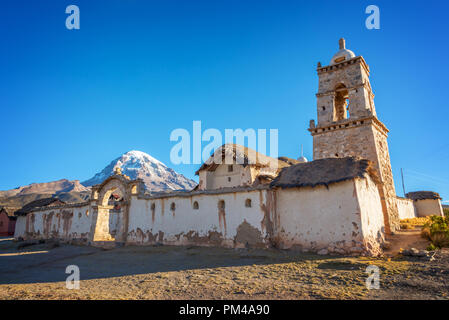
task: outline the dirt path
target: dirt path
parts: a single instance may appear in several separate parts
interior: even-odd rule
[[[97,248],[62,245],[58,247],[48,244],[39,244],[19,250],[13,241],[0,241],[0,299],[446,299],[449,291],[449,252],[441,251],[433,262],[399,256],[391,258],[378,258],[322,256],[277,250],[258,250],[193,247],[126,247],[110,250],[102,250]],[[71,264],[79,265],[81,277],[80,290],[68,290],[65,285],[65,267]],[[367,277],[366,268],[370,265],[377,265],[380,271],[380,290],[367,290],[365,283]]]
[[[389,257],[395,256],[400,253],[401,249],[407,249],[414,248],[422,250],[426,249],[430,242],[421,237],[421,228],[416,228],[411,230],[401,230],[397,232],[393,235],[390,235],[386,238],[390,245],[388,249],[384,250],[385,255]]]

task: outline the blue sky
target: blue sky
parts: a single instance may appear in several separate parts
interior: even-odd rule
[[[203,129],[216,128],[223,132],[227,128],[279,129],[279,154],[297,158],[303,143],[305,157],[312,159],[312,138],[306,129],[310,119],[316,119],[317,61],[326,66],[338,48],[338,38],[345,37],[348,48],[365,58],[371,69],[371,79],[378,116],[390,130],[389,145],[393,171],[398,195],[403,195],[399,168],[404,168],[406,190],[435,190],[449,201],[448,136],[449,111],[447,98],[449,6],[446,1],[248,1],[244,0],[170,1],[117,0],[111,1],[39,1],[3,0],[0,12],[0,34],[3,44],[0,54],[0,92],[1,126],[0,189],[4,190],[35,182],[45,182],[64,178],[86,180],[123,153],[130,150],[143,150],[192,179],[199,165],[174,165],[170,163],[170,150],[175,144],[169,140],[171,131],[177,128],[192,130],[192,121],[201,119]],[[79,5],[81,15],[81,30],[67,30],[65,7],[71,4]],[[375,3],[380,9],[380,30],[365,29],[365,7]]]

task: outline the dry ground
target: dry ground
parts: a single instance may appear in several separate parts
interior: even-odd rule
[[[432,262],[421,258],[404,257],[390,251],[391,258],[379,258],[324,256],[277,250],[233,249],[194,247],[175,247],[163,246],[141,247],[125,247],[108,250],[82,246],[60,245],[45,243],[18,249],[18,243],[5,239],[0,239],[0,299],[446,299],[449,291],[449,250],[440,251]],[[68,290],[65,286],[65,267],[72,264],[80,266],[81,281],[79,290]],[[367,265],[377,265],[381,269],[379,290],[367,290],[365,284],[367,276],[365,272]]]

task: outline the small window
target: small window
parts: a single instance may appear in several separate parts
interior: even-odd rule
[[[322,106],[322,110],[325,111],[325,106]]]
[[[199,205],[197,201],[196,200],[193,204],[193,209],[198,210],[199,209]]]
[[[224,200],[220,200],[218,203],[218,208],[221,209],[225,209],[225,201]]]
[[[228,182],[231,182],[231,177],[228,177]]]
[[[176,208],[176,206],[174,202],[172,202],[170,208],[173,212]]]
[[[82,216],[82,213],[80,211],[78,214],[78,215],[79,220]]]
[[[252,206],[252,202],[251,199],[246,199],[245,202],[245,207],[251,207]]]
[[[85,214],[88,218],[89,214],[89,210],[86,210]]]
[[[233,165],[228,165],[228,172],[233,172]]]
[[[339,157],[338,152],[337,154],[336,152],[335,157]]]

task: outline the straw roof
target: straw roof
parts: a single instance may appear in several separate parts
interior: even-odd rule
[[[60,200],[61,199],[53,198],[42,198],[44,199],[39,199],[31,202],[27,204],[20,209],[16,211],[15,211],[14,215],[18,216],[27,214],[35,209],[43,207],[52,206],[62,205],[66,203]]]
[[[233,144],[224,144],[214,152],[214,154],[206,161],[203,164],[195,173],[197,176],[201,170],[215,171],[220,164],[240,164],[244,166],[252,166],[262,168],[272,168],[277,170],[290,165],[287,162],[267,156],[254,150],[241,145]]]
[[[406,197],[413,200],[417,200],[434,199],[441,199],[440,195],[438,193],[430,191],[418,191],[416,192],[410,192],[406,194]]]
[[[329,158],[316,160],[309,162],[296,164],[282,169],[279,175],[270,184],[271,187],[289,188],[300,187],[314,187],[320,185],[327,186],[331,184],[356,178],[364,178],[368,173],[377,184],[378,178],[376,174],[371,161],[364,159],[352,157],[346,157],[344,158]]]

